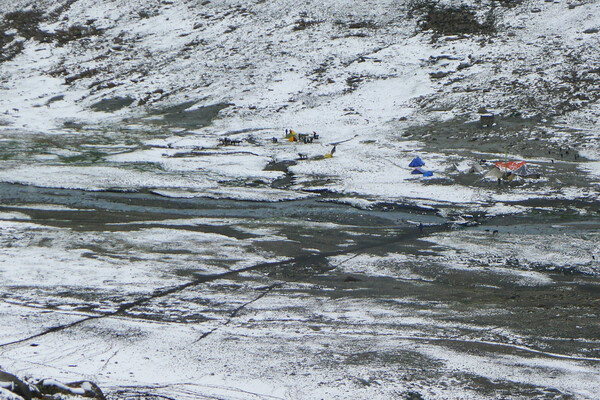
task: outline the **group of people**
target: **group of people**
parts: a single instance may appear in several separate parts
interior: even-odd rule
[[[314,131],[310,134],[298,133],[291,129],[285,129],[285,138],[289,139],[289,141],[301,141],[305,143],[312,143],[313,141],[314,140],[319,139],[319,135]]]

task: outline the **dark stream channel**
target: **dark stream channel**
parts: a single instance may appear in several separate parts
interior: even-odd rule
[[[120,214],[123,222],[132,219],[156,219],[180,217],[186,217],[272,219],[295,219],[361,226],[389,226],[406,225],[406,221],[417,221],[432,225],[442,224],[446,221],[433,213],[413,213],[399,209],[387,211],[359,209],[351,206],[315,198],[277,202],[260,202],[205,198],[168,198],[149,193],[113,192],[94,192],[70,189],[58,189],[12,184],[0,183],[0,206],[6,209],[16,206],[31,206],[20,211],[35,214],[35,218],[44,218],[44,214],[60,215],[70,211],[35,209],[41,204],[69,207],[78,210],[92,210],[106,214]],[[114,216],[108,219],[113,220]]]

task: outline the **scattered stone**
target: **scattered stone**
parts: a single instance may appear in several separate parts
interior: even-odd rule
[[[440,79],[450,74],[450,72],[438,71],[437,72],[433,72],[429,74],[432,79]]]
[[[64,100],[65,95],[58,95],[51,97],[46,103],[46,105],[50,105],[51,103]]]
[[[346,83],[349,88],[353,90],[356,89],[363,80],[363,77],[358,75],[352,75],[346,79]]]
[[[585,34],[594,34],[599,32],[599,28],[590,28],[585,30],[582,32]]]
[[[456,69],[460,71],[461,70],[471,67],[471,63],[467,62],[461,62]]]
[[[102,391],[95,383],[88,381],[78,381],[76,382],[69,383],[66,385],[74,390],[82,390],[85,392],[81,396],[83,397],[96,399],[99,400],[105,400],[105,397]]]
[[[106,112],[108,113],[117,111],[132,104],[134,101],[133,97],[126,96],[128,97],[116,96],[117,97],[103,99],[95,103],[90,106],[91,109],[97,112]]]
[[[65,77],[65,84],[69,85],[75,81],[81,79],[88,78],[92,77],[96,75],[100,72],[97,68],[89,68],[79,73]]]
[[[419,393],[415,391],[409,391],[405,393],[403,399],[406,400],[424,400],[423,396]]]

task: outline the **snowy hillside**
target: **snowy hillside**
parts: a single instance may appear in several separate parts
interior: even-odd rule
[[[540,195],[564,198],[593,196],[588,186],[564,189],[573,166],[549,165],[567,147],[575,148],[580,162],[598,159],[599,40],[600,4],[593,1],[575,3],[534,1],[442,2],[434,7],[430,1],[318,1],[301,3],[290,1],[118,1],[68,0],[60,2],[12,2],[3,4],[2,42],[4,51],[1,73],[0,106],[3,135],[9,140],[37,134],[50,135],[56,148],[44,147],[41,154],[31,150],[7,157],[0,178],[5,181],[87,188],[104,187],[96,182],[97,167],[131,169],[131,162],[157,166],[159,171],[197,178],[199,185],[182,184],[182,189],[198,193],[227,180],[235,186],[256,182],[256,193],[272,184],[284,172],[261,170],[271,161],[294,161],[301,152],[309,158],[287,171],[295,176],[288,189],[326,190],[386,200],[423,198],[428,201],[488,202],[504,200],[487,185],[462,183],[447,173],[478,159],[502,159],[503,155],[536,163],[550,180],[514,189],[515,199]],[[63,183],[34,180],[32,171],[50,164],[59,172],[64,158],[79,160],[77,177],[63,177]],[[281,138],[286,128],[302,132],[318,131],[320,143],[307,146],[285,143],[271,144],[271,137]],[[414,178],[406,166],[415,154],[424,154],[436,176],[427,185]],[[220,157],[232,151],[218,147],[218,138],[233,135],[243,143],[234,159]],[[497,127],[486,130],[475,124],[483,110],[497,114]],[[317,161],[335,143],[345,141],[332,162]],[[165,189],[158,178],[142,182],[142,187]],[[192,155],[191,150],[210,149],[214,156]],[[445,136],[430,128],[432,123],[445,125]],[[574,172],[596,171],[595,164],[589,163]],[[115,187],[128,186],[115,170]],[[15,159],[27,168],[8,168]],[[91,159],[89,146],[96,146]],[[132,183],[147,179],[133,177]]]
[[[497,398],[594,399],[600,390],[600,334],[597,321],[600,266],[600,0],[251,0],[2,0],[0,10],[0,398],[20,399],[10,372],[50,392],[76,396],[96,382],[109,399],[481,399]],[[503,172],[509,161],[526,161],[524,174]],[[408,166],[418,155],[426,163],[418,168]]]

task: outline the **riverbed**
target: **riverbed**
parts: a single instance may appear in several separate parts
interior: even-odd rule
[[[597,318],[600,297],[598,247],[600,220],[562,211],[560,207],[540,208],[531,213],[480,218],[466,226],[438,211],[396,206],[362,209],[324,197],[274,202],[257,202],[204,198],[169,198],[151,193],[43,188],[3,183],[0,240],[1,306],[1,366],[18,374],[53,377],[63,381],[92,379],[113,398],[168,396],[174,398],[404,398],[592,398],[597,391],[600,363]]]

